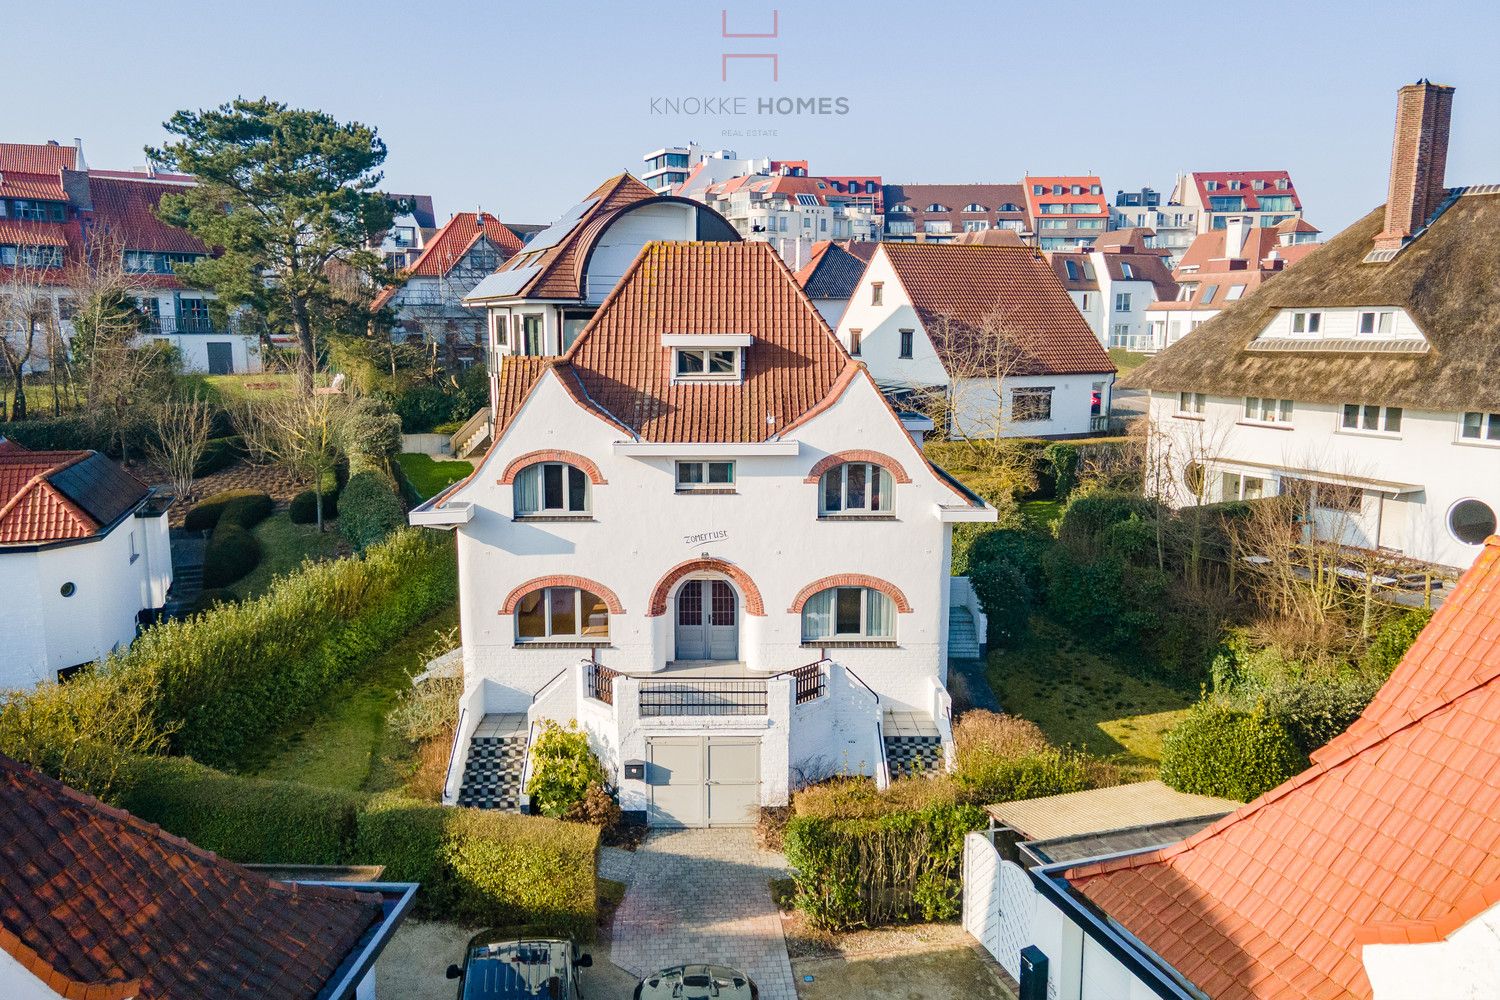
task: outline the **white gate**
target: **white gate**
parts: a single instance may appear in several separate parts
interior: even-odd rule
[[[1026,871],[1019,866],[1003,859],[985,834],[976,832],[966,835],[964,856],[963,926],[1002,966],[1017,981],[1020,977],[1020,951],[1033,942],[1032,926],[1036,908],[1036,895]]]

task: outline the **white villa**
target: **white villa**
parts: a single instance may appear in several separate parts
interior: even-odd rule
[[[44,681],[57,679],[134,641],[140,621],[165,604],[172,577],[166,504],[151,490],[104,456],[92,451],[58,452],[29,451],[0,437],[0,578],[6,582],[0,609],[0,688],[27,688]]]
[[[1496,527],[1500,493],[1500,338],[1497,334],[1500,184],[1446,189],[1443,178],[1452,90],[1424,82],[1401,88],[1388,204],[1356,223],[1290,270],[1226,308],[1193,334],[1132,373],[1129,384],[1149,389],[1156,491],[1173,504],[1253,498],[1297,491],[1308,498],[1307,522],[1318,536],[1442,566],[1467,568]]]
[[[497,372],[494,443],[471,477],[413,511],[411,522],[457,531],[465,689],[445,801],[490,806],[519,805],[527,743],[543,720],[579,721],[619,787],[622,806],[659,826],[752,824],[758,805],[784,803],[797,783],[845,770],[886,777],[913,758],[939,763],[951,745],[946,669],[950,603],[972,601],[949,574],[952,524],[995,519],[994,511],[927,461],[862,364],[846,353],[774,250],[765,243],[649,243],[563,357],[505,356]]]
[[[938,392],[946,396],[950,433],[971,437],[1032,437],[1081,436],[1107,428],[1115,367],[1045,257],[1033,248],[989,243],[921,243],[881,243],[866,267],[838,324],[838,338],[853,356],[865,362],[876,381],[894,397]]]

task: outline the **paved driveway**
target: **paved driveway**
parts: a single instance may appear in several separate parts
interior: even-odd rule
[[[756,848],[753,829],[705,829],[676,831],[653,831],[634,855],[607,850],[600,874],[627,883],[626,896],[613,917],[611,961],[638,977],[684,962],[704,962],[726,965],[749,974],[759,986],[762,1000],[796,1000],[797,996],[779,915],[771,900],[768,881],[786,873],[782,856]]]

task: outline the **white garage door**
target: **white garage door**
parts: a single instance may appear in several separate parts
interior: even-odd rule
[[[745,826],[755,825],[759,803],[759,741],[753,737],[657,737],[647,740],[647,781],[651,791],[649,825],[660,827]]]

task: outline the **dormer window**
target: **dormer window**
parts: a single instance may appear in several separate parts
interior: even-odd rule
[[[1358,331],[1361,336],[1389,336],[1394,330],[1394,311],[1368,311],[1359,313]]]
[[[970,213],[982,213],[988,211],[984,206],[977,203],[970,203],[965,207],[964,211]]]
[[[743,352],[753,343],[750,335],[726,334],[668,334],[662,336],[662,345],[672,349],[672,375],[675,382],[711,382],[740,381],[743,369]]]
[[[1320,334],[1322,314],[1318,312],[1292,312],[1292,333],[1296,335],[1304,335],[1315,336]]]
[[[1285,190],[1290,187],[1288,178],[1278,178],[1275,182],[1275,187],[1281,190]]]
[[[948,207],[939,203],[932,203],[927,206],[926,211],[933,213],[944,213],[949,211]]]
[[[1121,261],[1121,271],[1123,279],[1132,279],[1135,277],[1132,265]]]

